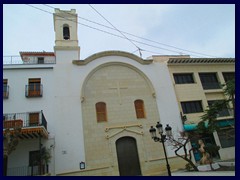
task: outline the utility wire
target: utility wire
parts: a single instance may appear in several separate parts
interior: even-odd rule
[[[107,31],[102,30],[88,25],[81,23],[75,21],[71,19],[69,19],[65,17],[58,15],[55,14],[57,16],[73,22],[75,22],[86,27],[96,30],[103,32],[107,34],[108,34],[121,38],[125,39],[125,37],[120,36]],[[178,51],[175,51],[159,47],[147,44],[148,43],[144,43],[136,40],[130,39],[131,40],[140,44],[144,44],[144,45],[160,49],[172,52],[179,53]],[[25,4],[31,7],[47,13],[52,14],[54,13],[52,13],[50,12],[34,6],[27,4]]]
[[[77,22],[71,19],[69,19],[65,17],[58,15],[54,14],[57,16],[65,19],[71,21],[75,22],[83,26],[96,30],[100,31],[107,34],[113,35],[113,36],[125,39],[125,37],[120,36],[104,30],[93,27],[79,22]],[[152,45],[142,42],[136,40],[130,39],[131,40],[140,44],[141,44],[152,47],[159,49],[160,49],[172,52],[179,54],[179,52],[177,51],[171,50],[164,48],[163,48],[156,46]],[[28,4],[25,4],[31,7],[47,13],[53,15],[53,13],[42,9]]]
[[[119,30],[108,20],[98,11],[92,6],[93,5],[88,4],[91,8],[105,20],[116,30],[122,35],[132,44],[138,49],[141,57],[142,57],[142,55],[140,51],[140,48],[127,37]]]
[[[216,57],[218,56],[215,56],[207,54],[202,53],[189,50],[181,48],[175,46],[169,45],[162,43],[149,39],[138,36],[127,32],[118,30],[122,35],[122,33],[127,34],[134,37],[147,41],[161,45],[169,47],[183,51],[188,52],[195,54],[206,56],[213,57],[217,58]],[[88,19],[78,16],[78,18],[92,23],[96,24],[100,26],[102,26],[109,29],[115,30],[117,30],[113,28],[99,23],[94,21],[92,21]],[[49,5],[43,4],[45,6],[55,9],[55,7]],[[194,56],[198,57],[202,57],[200,56],[198,56],[194,55]],[[69,12],[68,14],[70,14]]]

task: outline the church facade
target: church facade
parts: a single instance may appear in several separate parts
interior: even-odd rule
[[[19,120],[22,131],[16,150],[8,154],[8,175],[13,175],[19,167],[27,167],[28,171],[25,175],[34,175],[30,173],[40,170],[32,168],[40,165],[34,162],[34,154],[43,153],[43,146],[48,150],[51,156],[46,168],[41,169],[42,174],[48,172],[52,175],[74,175],[78,176],[85,175],[110,175],[114,176],[123,175],[152,175],[167,174],[164,152],[162,146],[152,140],[149,131],[150,127],[155,126],[158,121],[165,127],[168,123],[172,128],[172,132],[176,134],[184,130],[177,98],[167,62],[161,62],[154,59],[144,59],[128,52],[116,51],[107,51],[94,54],[83,60],[80,60],[80,48],[78,44],[77,29],[77,15],[75,10],[64,11],[55,8],[54,19],[55,41],[54,52],[20,52],[24,64],[18,65],[3,65],[3,77],[8,95],[3,101],[4,120],[13,122]],[[185,167],[186,162],[176,157],[170,145],[166,147],[169,162],[172,170]],[[25,96],[19,93],[27,82],[25,89]],[[13,123],[3,129],[13,128]],[[27,97],[32,95],[34,98]]]

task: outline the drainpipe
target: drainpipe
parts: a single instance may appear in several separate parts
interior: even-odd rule
[[[41,135],[39,132],[39,147],[40,157],[39,162],[40,160],[39,164],[39,168],[40,172],[39,172],[41,176],[42,174],[42,148],[41,139]]]

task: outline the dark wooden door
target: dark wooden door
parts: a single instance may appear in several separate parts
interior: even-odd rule
[[[136,141],[134,138],[130,137],[122,137],[116,141],[117,156],[118,160],[118,164],[120,176],[134,176],[141,175],[141,172],[139,160],[137,148]]]

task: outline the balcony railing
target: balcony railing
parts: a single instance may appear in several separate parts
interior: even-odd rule
[[[42,175],[48,173],[48,169],[47,165],[42,165],[42,167],[40,170],[40,166],[26,166],[10,168],[7,169],[7,176],[37,176]]]
[[[28,97],[42,97],[43,91],[43,85],[41,84],[34,84],[32,85],[26,85],[25,88],[25,96]]]
[[[37,64],[35,65],[40,64],[38,65],[47,64],[56,64],[56,60],[54,59],[44,59],[44,61],[40,61],[36,59],[31,60],[26,62],[22,61],[22,60],[21,56],[3,56],[3,65],[32,65]]]
[[[47,131],[47,122],[44,115],[42,111],[37,111],[39,112],[33,112],[19,113],[3,114],[3,127],[4,129],[9,128],[16,128],[21,127],[19,128],[29,127],[33,127],[44,126]]]
[[[202,81],[202,85],[204,90],[217,89],[221,89],[221,87],[220,83],[216,82],[211,82],[209,83],[205,82],[203,83]]]
[[[7,85],[3,85],[3,99],[7,99],[9,96],[9,86]]]

